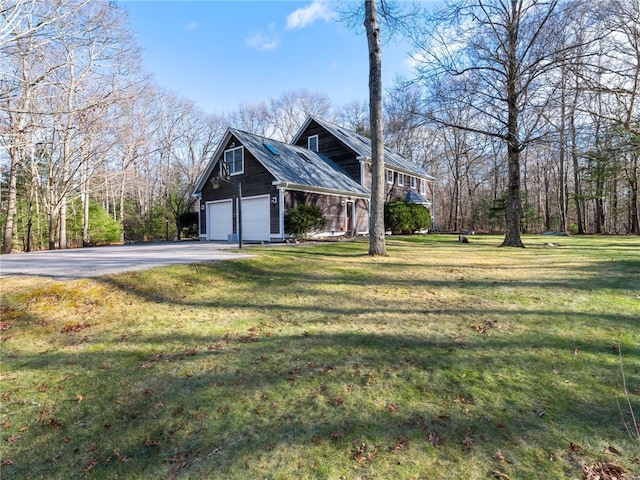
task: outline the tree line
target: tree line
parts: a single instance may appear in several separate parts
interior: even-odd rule
[[[411,45],[415,76],[399,79],[385,91],[383,124],[385,143],[436,175],[435,225],[440,231],[466,229],[504,232],[509,223],[519,232],[566,231],[577,233],[640,233],[638,206],[639,113],[637,103],[640,75],[640,1],[636,0],[592,2],[503,0],[454,2],[440,10],[425,12],[417,9],[404,16],[400,31]],[[299,89],[253,104],[241,104],[231,112],[205,113],[192,101],[159,87],[145,71],[126,12],[118,3],[105,0],[0,0],[0,136],[2,251],[63,248],[106,242],[195,235],[193,187],[228,125],[287,142],[308,115],[316,115],[370,136],[368,100],[358,100],[335,106],[326,94]]]

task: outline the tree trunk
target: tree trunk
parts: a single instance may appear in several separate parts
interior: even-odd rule
[[[629,177],[630,198],[629,211],[630,220],[629,223],[629,233],[640,234],[640,218],[638,205],[639,201],[638,194],[638,159],[637,155],[633,154],[632,165],[631,171]]]
[[[365,0],[365,26],[367,35],[369,54],[369,101],[372,156],[372,178],[369,229],[370,242],[369,255],[382,256],[387,254],[386,250],[384,220],[384,153],[382,119],[382,95],[380,34],[377,15],[376,0]]]
[[[7,209],[7,215],[4,234],[4,240],[2,254],[10,254],[12,250],[13,237],[14,231],[13,225],[16,208],[17,190],[17,171],[19,149],[16,147],[11,147],[9,154],[11,159]]]
[[[518,98],[518,67],[517,46],[518,22],[514,21],[519,17],[516,11],[518,3],[512,0],[511,4],[513,21],[509,26],[508,39],[509,59],[507,60],[506,95],[508,114],[507,134],[508,176],[506,207],[506,232],[504,240],[501,246],[524,247],[520,235],[520,227],[522,212],[520,194],[520,143],[518,139],[518,117],[519,113]]]

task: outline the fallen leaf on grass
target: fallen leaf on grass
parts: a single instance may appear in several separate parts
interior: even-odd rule
[[[428,438],[429,442],[435,447],[442,445],[445,441],[445,439],[434,432],[430,432]]]
[[[0,461],[0,465],[13,465],[14,463],[13,459],[11,458],[4,458]]]
[[[116,461],[126,463],[130,461],[131,459],[132,458],[125,456],[127,455],[121,455],[119,449],[114,449],[114,454],[117,456]]]
[[[574,454],[580,454],[582,449],[581,448],[579,445],[575,444],[572,442],[570,442],[569,449],[570,452]]]
[[[141,365],[139,368],[149,368],[156,364],[160,359],[163,355],[163,352],[160,352],[154,356],[151,360]]]
[[[583,471],[583,480],[626,480],[626,473],[622,467],[613,464],[609,462],[600,462],[593,465],[583,465],[582,469]]]
[[[365,461],[372,462],[377,455],[377,448],[372,449],[374,450],[369,451],[366,443],[362,442],[359,446],[357,446],[354,454],[354,458],[359,464]]]
[[[617,456],[621,456],[621,453],[614,447],[610,445],[606,447],[604,451],[605,454],[611,454]]]
[[[69,333],[73,335],[79,332],[84,329],[88,328],[92,325],[91,324],[85,323],[80,323],[76,324],[70,324],[65,326],[60,332],[61,333]]]
[[[506,461],[506,457],[504,455],[501,451],[501,449],[497,449],[495,456],[496,459],[502,462]]]
[[[400,436],[394,446],[389,447],[389,451],[396,451],[403,450],[406,446],[408,440],[406,436]]]
[[[160,442],[156,441],[154,441],[149,437],[147,437],[145,441],[145,446],[150,447],[154,447],[160,445]]]
[[[465,448],[466,449],[471,449],[475,442],[470,436],[467,436],[462,440],[462,444]]]
[[[23,437],[19,435],[15,435],[7,438],[7,442],[12,443]]]
[[[505,474],[496,469],[493,469],[492,472],[493,477],[499,479],[503,479],[507,480],[510,478]]]
[[[83,473],[87,473],[97,466],[99,462],[96,459],[92,459],[82,471]]]
[[[80,394],[76,394],[76,398],[78,403],[81,403],[84,399],[84,397]]]
[[[396,404],[392,403],[388,403],[387,405],[387,409],[391,412],[397,412],[399,408]]]

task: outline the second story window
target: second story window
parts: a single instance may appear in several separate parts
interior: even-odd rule
[[[394,174],[392,170],[386,170],[386,175],[387,183],[389,184],[393,184],[394,180]]]
[[[400,186],[404,186],[404,174],[399,172],[398,175],[398,185]]]
[[[308,149],[315,152],[318,152],[318,135],[316,135],[308,137]]]
[[[410,177],[410,187],[413,189],[417,188],[416,187],[416,178],[414,177]]]
[[[230,175],[240,174],[244,172],[243,151],[244,151],[243,146],[224,151],[224,161],[229,165],[229,171]]]

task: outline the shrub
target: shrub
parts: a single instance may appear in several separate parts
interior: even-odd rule
[[[317,205],[301,204],[290,210],[287,220],[287,231],[297,239],[302,240],[308,239],[310,235],[323,229],[326,224],[326,220],[321,209]]]
[[[410,203],[400,198],[397,198],[386,203],[385,208],[384,221],[386,230],[390,230],[394,234],[408,234],[427,229],[431,226],[431,222],[430,213],[428,209],[421,205]]]
[[[101,244],[118,242],[120,240],[121,230],[119,223],[110,216],[102,207],[95,203],[91,203],[89,206],[89,238],[91,244]]]

